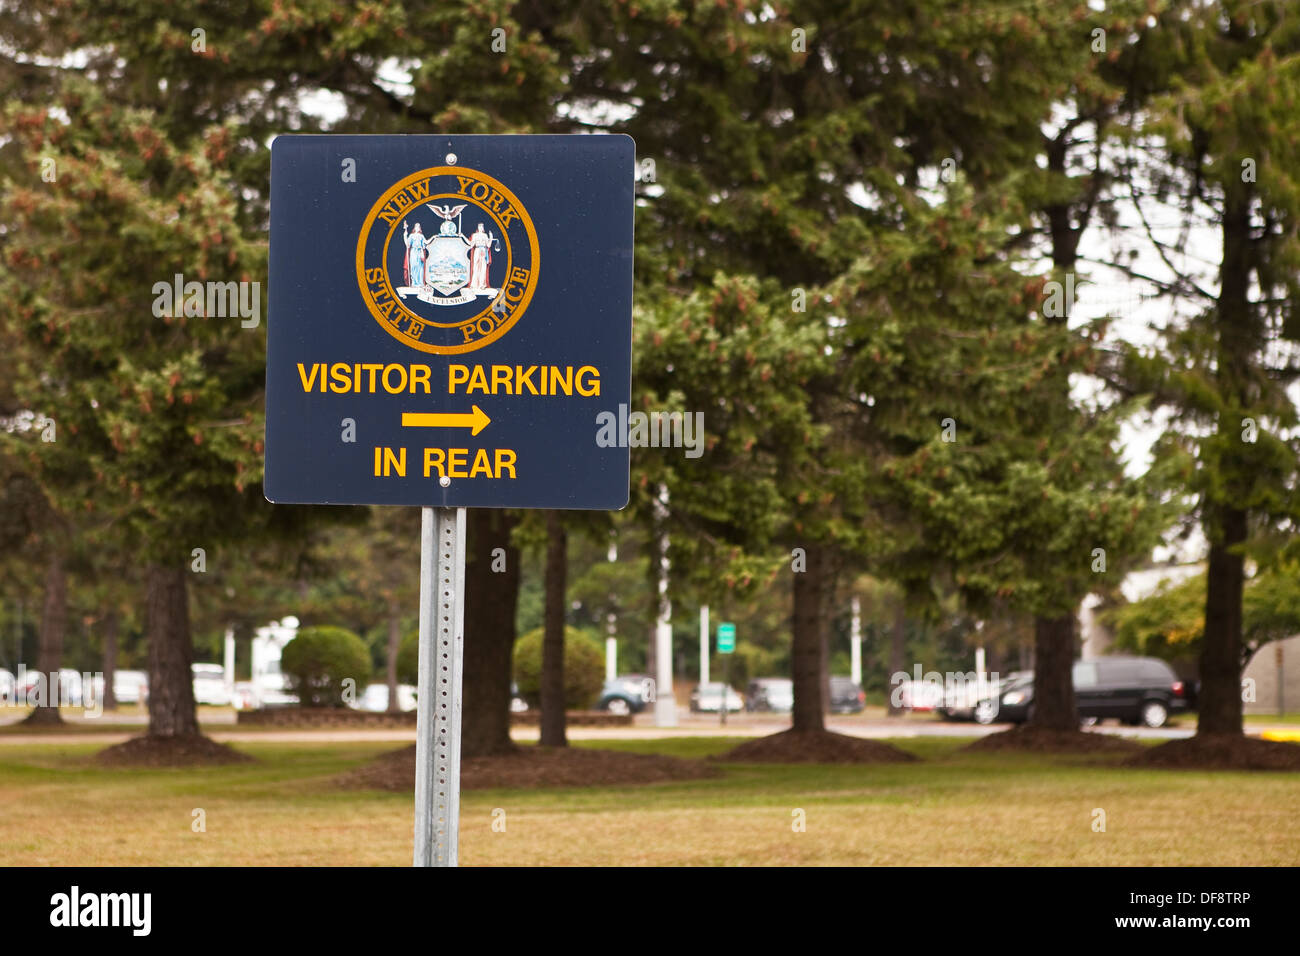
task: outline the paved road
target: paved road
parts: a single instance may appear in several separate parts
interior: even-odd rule
[[[899,718],[877,718],[862,716],[830,716],[825,724],[829,730],[848,735],[874,739],[908,737],[976,737],[1007,729],[1009,724],[980,725],[973,722],[947,721],[932,716],[915,714]],[[728,715],[726,727],[722,727],[716,714],[693,714],[679,708],[679,726],[675,728],[654,728],[652,714],[638,714],[633,728],[616,728],[630,736],[759,736],[778,732],[791,726],[787,715],[738,714]],[[1092,732],[1157,739],[1170,739],[1192,736],[1195,726],[1150,729],[1109,723],[1092,728]],[[586,728],[574,728],[571,733]]]
[[[656,728],[651,711],[636,715],[631,727],[569,727],[570,740],[623,739],[650,739],[666,737],[755,737],[778,732],[790,726],[788,714],[728,714],[726,726],[720,726],[718,714],[696,714],[679,706],[677,728]],[[202,708],[200,718],[205,731],[215,740],[226,742],[414,741],[414,728],[334,729],[239,729],[232,709]],[[969,722],[945,721],[928,714],[909,714],[897,719],[865,714],[829,717],[827,729],[853,736],[876,739],[896,737],[977,737],[1007,728],[1005,724],[984,726]],[[101,743],[107,746],[127,739],[148,724],[144,713],[122,713],[91,719],[68,716],[68,733],[0,733],[0,743]],[[1156,729],[1123,726],[1113,722],[1092,728],[1092,732],[1159,740],[1187,737],[1194,733],[1194,723],[1189,721],[1180,726]],[[538,727],[516,727],[511,736],[518,741],[535,741],[539,734]],[[1247,732],[1255,736],[1269,729],[1296,730],[1290,727],[1248,723]],[[78,729],[106,726],[122,727],[121,732],[106,731],[77,733]],[[23,714],[0,715],[0,726],[16,723]]]
[[[719,725],[717,715],[700,715],[681,710],[677,728],[656,728],[651,714],[638,715],[631,727],[570,727],[567,735],[572,740],[623,739],[651,739],[669,737],[755,737],[775,733],[790,727],[785,715],[731,714],[725,727]],[[875,739],[905,737],[975,737],[1005,729],[1006,725],[984,726],[967,722],[949,722],[915,715],[899,719],[885,719],[853,716],[828,718],[827,729],[848,735]],[[239,730],[231,720],[204,720],[204,729],[213,739],[224,742],[265,742],[288,743],[322,741],[337,742],[360,741],[415,741],[414,728],[299,730]],[[126,740],[147,722],[143,717],[129,720],[113,717],[113,725],[131,724],[121,732],[77,733],[78,726],[92,727],[94,720],[69,720],[68,733],[0,733],[0,744],[26,744],[42,742],[62,744],[100,743],[106,746]],[[1191,736],[1193,727],[1150,729],[1108,724],[1092,729],[1097,732],[1143,738],[1168,739]],[[537,727],[518,727],[512,730],[512,738],[524,742],[539,739]],[[1250,727],[1251,732],[1258,733],[1263,727]]]

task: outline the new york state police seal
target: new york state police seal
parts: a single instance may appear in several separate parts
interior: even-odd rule
[[[490,175],[460,166],[439,166],[417,172],[392,185],[370,208],[359,235],[356,257],[358,283],[368,311],[387,332],[411,348],[438,355],[472,352],[502,337],[523,317],[536,287],[539,264],[538,238],[527,211],[511,191]]]

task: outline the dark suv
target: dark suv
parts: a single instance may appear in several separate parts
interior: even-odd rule
[[[829,690],[830,694],[829,709],[832,714],[844,714],[861,712],[865,706],[865,697],[862,687],[849,677],[839,676],[831,676],[829,680]]]
[[[1132,725],[1141,724],[1152,728],[1164,726],[1170,713],[1188,710],[1188,688],[1163,660],[1147,657],[1109,656],[1075,663],[1073,669],[1073,682],[1079,717],[1084,720],[1115,718]],[[1001,721],[1022,722],[1028,719],[1033,707],[1034,682],[1030,678],[1011,686],[1004,686],[996,700],[981,701],[976,708],[976,719],[982,723]]]

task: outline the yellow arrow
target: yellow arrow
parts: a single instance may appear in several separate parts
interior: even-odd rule
[[[470,427],[473,435],[478,435],[492,420],[476,405],[472,405],[472,413],[402,413],[402,427]]]

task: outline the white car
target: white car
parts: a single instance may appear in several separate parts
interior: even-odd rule
[[[386,683],[372,683],[367,686],[359,699],[349,705],[354,709],[371,712],[385,712],[388,708],[388,688]],[[411,685],[399,684],[397,689],[398,705],[400,710],[405,711],[415,710],[417,705],[416,696],[417,688]]]
[[[194,699],[196,703],[214,706],[229,706],[232,702],[231,692],[226,683],[224,668],[220,665],[212,663],[192,663]]]
[[[950,684],[945,688],[942,706],[937,709],[944,718],[957,720],[976,720],[977,707],[983,701],[999,697],[1004,688],[1026,676],[1026,672],[1017,671],[1007,675],[988,676],[983,679],[967,680]]]
[[[29,669],[19,672],[20,683],[16,681],[16,692],[25,700],[29,700],[32,690],[39,682],[44,688],[44,674],[39,671]]]
[[[230,703],[237,710],[249,710],[296,705],[299,701],[296,695],[288,692],[283,675],[277,672],[264,675],[260,681],[240,681],[235,684],[233,698]]]
[[[690,708],[692,712],[710,712],[717,713],[721,709],[723,696],[721,683],[711,682],[703,685],[697,685],[692,691],[690,697]],[[744,706],[744,698],[730,686],[726,686],[726,706],[728,712],[740,712]]]
[[[256,690],[251,681],[240,681],[235,683],[232,701],[232,705],[235,710],[247,710],[256,709],[258,705]]]
[[[900,683],[892,692],[900,709],[918,712],[931,712],[942,708],[944,701],[944,686],[936,681],[910,680]]]
[[[146,672],[137,670],[115,670],[113,681],[114,698],[117,703],[133,704],[138,703],[142,704],[147,701],[148,691],[148,678]]]
[[[39,671],[22,668],[17,678],[5,670],[0,677],[0,699],[26,703],[32,700],[34,690],[39,684],[41,697],[48,705],[52,696],[45,674]],[[55,678],[58,703],[62,706],[75,706],[81,704],[82,690],[82,674],[70,669],[61,669]]]

